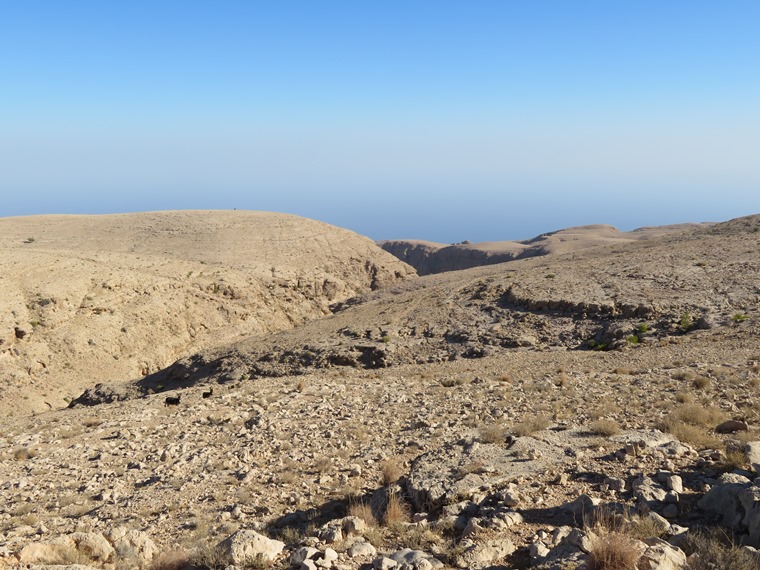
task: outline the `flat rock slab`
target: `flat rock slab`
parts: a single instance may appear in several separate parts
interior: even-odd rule
[[[548,470],[560,471],[576,463],[578,456],[584,454],[586,449],[597,447],[600,437],[578,428],[560,429],[554,428],[514,439],[511,444],[487,444],[478,442],[474,433],[469,436],[424,454],[413,461],[407,484],[407,490],[417,509],[429,512],[436,512],[444,506],[455,502],[479,489],[497,489],[518,478],[528,479],[544,477]],[[629,431],[614,439],[620,442],[635,441],[643,447],[657,447],[674,441],[672,437],[657,431]]]
[[[435,512],[445,505],[454,502],[471,491],[483,487],[497,487],[519,477],[543,476],[549,469],[561,469],[563,465],[573,463],[575,450],[588,447],[597,442],[599,438],[577,428],[559,431],[547,430],[532,435],[518,438],[511,444],[485,444],[475,441],[473,437],[465,438],[422,455],[413,462],[408,481],[407,490],[417,508],[431,512]]]

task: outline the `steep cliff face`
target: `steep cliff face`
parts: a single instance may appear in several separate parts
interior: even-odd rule
[[[234,211],[182,211],[100,216],[42,216],[0,219],[0,360],[7,386],[0,398],[37,411],[66,405],[64,399],[99,381],[136,378],[162,368],[184,355],[247,336],[283,330],[330,313],[330,305],[415,275],[413,269],[376,246],[372,241],[347,230],[295,216],[271,213]]]

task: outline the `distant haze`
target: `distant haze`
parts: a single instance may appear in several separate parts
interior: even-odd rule
[[[0,9],[0,145],[0,217],[45,213],[100,213],[180,209],[251,209],[293,213],[345,227],[375,239],[412,238],[443,242],[521,239],[568,226],[603,223],[627,230],[640,226],[722,220],[760,212],[760,33],[760,4],[755,1],[649,0],[634,3],[482,0],[471,3],[445,1],[355,3],[336,1],[187,3],[178,1],[113,3],[7,2]]]

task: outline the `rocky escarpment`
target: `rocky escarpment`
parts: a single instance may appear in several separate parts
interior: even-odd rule
[[[46,216],[0,219],[0,359],[6,383],[0,402],[2,409],[39,411],[66,405],[65,399],[98,382],[138,378],[161,369],[184,355],[246,337],[287,329],[330,313],[330,305],[413,276],[414,271],[366,238],[340,228],[294,216],[261,212],[228,211],[224,212],[165,212],[102,216]]]

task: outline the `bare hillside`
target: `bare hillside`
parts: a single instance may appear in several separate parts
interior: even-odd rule
[[[506,262],[525,258],[578,251],[604,245],[620,244],[649,239],[672,233],[678,233],[698,226],[698,224],[684,224],[665,226],[639,228],[630,232],[623,232],[609,225],[598,224],[568,228],[543,234],[528,240],[469,243],[467,242],[449,245],[419,240],[386,240],[377,242],[382,248],[415,268],[420,276]]]
[[[370,240],[346,230],[294,216],[262,212],[200,211],[192,212],[164,212],[99,216],[41,216],[0,219],[0,352],[4,384],[0,408],[35,411],[66,406],[66,400],[96,382],[137,378],[158,370],[182,356],[238,339],[289,328],[329,313],[329,305],[414,275],[412,269],[378,248]]]
[[[91,568],[198,569],[215,570],[232,566],[342,570],[458,568],[462,569],[599,568],[603,553],[628,557],[617,568],[717,569],[756,570],[760,559],[760,260],[760,215],[654,237],[402,281],[341,303],[333,313],[294,328],[200,351],[137,381],[102,384],[88,391],[70,407],[7,421],[0,442],[4,484],[0,485],[0,568],[79,562]]]

